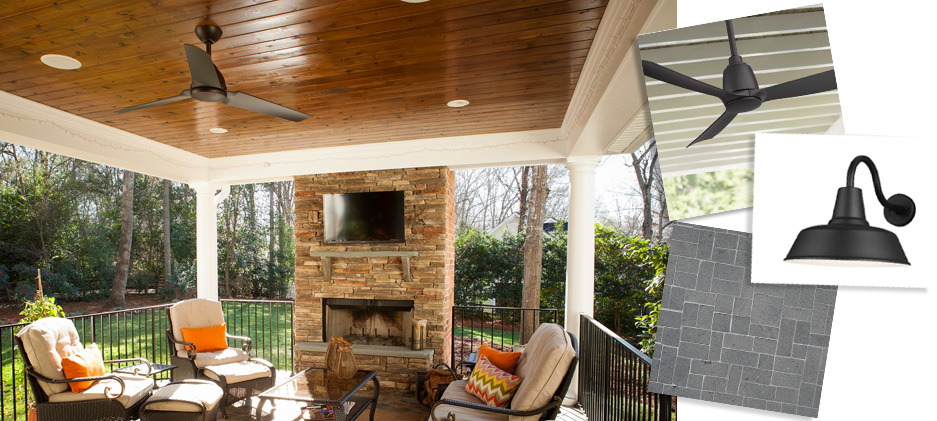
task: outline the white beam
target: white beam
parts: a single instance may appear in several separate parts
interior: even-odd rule
[[[11,142],[19,145],[145,174],[187,183],[207,180],[208,158],[188,152],[115,128],[8,93],[0,90],[0,141]]]
[[[658,31],[676,27],[676,0],[644,1],[619,1],[611,0],[606,9],[591,48],[562,126],[570,141],[569,156],[588,156],[601,155],[615,142],[621,143],[619,136],[630,122],[642,121],[638,114],[645,113],[646,98],[639,53],[633,41],[639,33]],[[649,120],[641,127],[632,128],[634,135],[646,139],[645,130],[650,124]]]
[[[594,315],[594,309],[595,207],[595,179],[596,169],[601,161],[599,156],[570,159],[566,165],[569,170],[569,207],[565,317],[565,329],[578,335],[580,331],[580,314]],[[578,381],[573,380],[567,398],[575,398],[578,394]]]
[[[460,169],[500,166],[531,165],[563,162],[565,158],[566,140],[559,129],[541,130],[440,138],[291,151],[212,159],[210,163],[210,174],[212,182],[237,184],[276,180],[298,175],[436,166],[447,166]]]

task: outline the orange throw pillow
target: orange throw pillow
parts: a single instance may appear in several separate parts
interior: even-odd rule
[[[479,351],[479,359],[483,356],[494,366],[510,374],[514,374],[517,365],[522,352],[505,352],[496,350],[483,343]]]
[[[208,352],[222,350],[228,348],[226,338],[225,323],[215,326],[200,328],[181,328],[184,342],[190,342],[194,344],[197,352]]]
[[[93,343],[87,348],[62,359],[62,365],[64,374],[67,379],[86,377],[100,376],[104,375],[103,357],[96,344]],[[77,393],[81,392],[91,387],[95,381],[69,382],[72,392]]]

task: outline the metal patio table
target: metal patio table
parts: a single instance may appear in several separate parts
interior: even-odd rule
[[[327,369],[314,367],[303,370],[284,382],[258,395],[259,402],[256,408],[255,418],[260,419],[264,402],[268,400],[273,404],[272,414],[275,409],[275,400],[286,400],[300,402],[313,406],[327,406],[333,409],[335,421],[356,420],[366,409],[370,408],[369,420],[373,421],[380,390],[380,386],[375,371],[359,370],[351,379],[343,380],[329,374]],[[373,392],[370,397],[357,394],[368,381],[373,382]],[[355,402],[346,414],[344,406],[346,402]]]

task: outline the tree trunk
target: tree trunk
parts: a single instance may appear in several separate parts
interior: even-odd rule
[[[171,183],[168,179],[164,179],[162,184],[163,192],[162,202],[163,236],[163,273],[164,277],[163,284],[164,288],[168,289],[172,288],[172,255],[170,231],[171,231],[170,199]]]
[[[113,281],[112,290],[107,303],[111,307],[121,308],[125,307],[125,296],[130,264],[132,239],[133,235],[133,207],[134,185],[135,172],[127,170],[123,170],[123,178],[120,213],[121,217],[121,227],[117,255],[117,260],[115,274]]]
[[[531,166],[524,166],[522,170],[520,187],[519,200],[518,232],[526,232],[526,221],[528,210],[529,186],[529,177]]]
[[[250,236],[253,237],[256,233],[256,220],[255,197],[255,189],[253,184],[246,185],[247,190],[248,210],[248,220],[250,231]]]
[[[268,185],[269,189],[268,193],[269,197],[269,218],[268,220],[269,228],[268,266],[271,274],[272,275],[275,265],[276,241],[276,236],[275,199],[275,183],[271,183]]]
[[[640,157],[634,152],[631,153],[632,163],[635,173],[639,191],[641,195],[643,204],[642,221],[642,236],[646,239],[653,239],[653,217],[652,212],[653,198],[651,193],[652,185],[652,178],[653,169],[658,157],[656,149],[654,147],[653,157],[649,160],[646,159],[650,149],[645,150]],[[653,149],[653,146],[648,147]]]
[[[540,308],[540,292],[542,271],[543,227],[548,189],[547,167],[543,165],[533,167],[532,175],[530,208],[527,217],[526,236],[524,244],[524,278],[522,298],[522,308]],[[539,325],[539,311],[534,312],[526,312],[522,334],[522,339],[525,343],[530,337]]]
[[[234,243],[236,239],[238,213],[238,203],[239,199],[235,189],[236,186],[232,186],[232,194],[225,202],[225,240],[224,279],[225,296],[230,298],[232,295],[230,285],[230,277],[232,257],[234,250]]]
[[[661,208],[658,229],[658,241],[663,241],[663,232],[670,223],[668,206],[666,199],[666,195],[664,193],[662,185],[659,195],[659,200]]]

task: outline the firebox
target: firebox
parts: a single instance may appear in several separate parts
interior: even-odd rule
[[[341,336],[355,344],[395,346],[408,346],[411,335],[411,325],[413,318],[414,301],[409,300],[351,299],[341,298],[323,298],[323,339],[327,341],[334,336]]]

